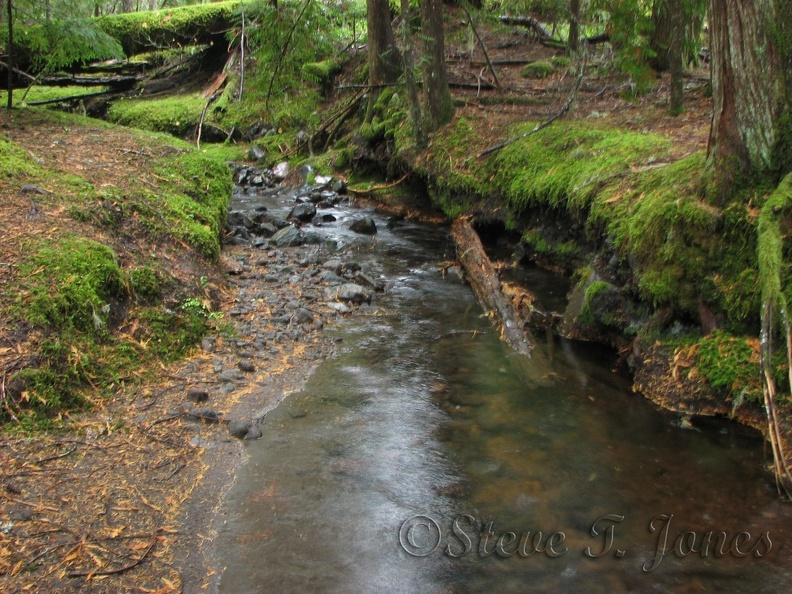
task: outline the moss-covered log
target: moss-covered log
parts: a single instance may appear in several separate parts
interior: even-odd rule
[[[147,12],[142,12],[105,16],[95,20],[100,29],[120,42],[127,57],[156,49],[183,45],[203,45],[223,43],[225,34],[236,24],[235,14],[241,3],[239,0]]]

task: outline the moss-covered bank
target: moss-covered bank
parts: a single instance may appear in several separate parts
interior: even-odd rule
[[[231,172],[223,160],[207,156],[167,136],[136,133],[83,118],[26,109],[3,119],[6,135],[0,138],[0,208],[9,231],[4,242],[4,258],[16,264],[4,268],[0,286],[0,322],[6,342],[16,345],[14,358],[6,362],[1,420],[15,419],[26,426],[51,419],[124,384],[142,379],[154,365],[183,355],[217,320],[211,309],[220,272],[216,265],[231,187]]]
[[[634,370],[642,365],[643,351],[663,352],[670,362],[684,354],[690,363],[662,381],[676,381],[683,385],[689,375],[701,377],[714,390],[705,397],[722,400],[721,413],[748,402],[761,403],[758,336],[762,289],[757,243],[761,208],[772,199],[776,238],[788,238],[792,198],[760,188],[735,196],[730,204],[718,208],[708,201],[705,156],[698,152],[683,158],[674,158],[670,142],[664,137],[585,122],[558,122],[483,158],[470,155],[468,147],[476,145],[476,130],[463,116],[437,134],[427,155],[419,160],[417,170],[427,181],[433,201],[451,217],[470,212],[482,220],[498,219],[522,241],[522,252],[539,264],[567,271],[579,279],[561,328],[575,337],[608,342],[629,353]],[[792,299],[792,251],[789,241],[779,240],[774,265],[779,294]],[[781,353],[775,362],[774,374],[783,394],[790,394],[785,358]],[[512,126],[508,135],[518,138],[533,129],[534,123]]]

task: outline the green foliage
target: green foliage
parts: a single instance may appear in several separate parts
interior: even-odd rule
[[[616,67],[632,79],[635,94],[645,93],[654,83],[654,74],[646,61],[655,55],[649,44],[649,34],[653,27],[651,16],[651,2],[644,0],[594,0],[590,8],[591,14],[598,23],[610,33],[610,41],[615,51],[614,59]]]
[[[119,59],[124,57],[123,49],[117,40],[101,30],[90,20],[70,18],[72,19],[55,20],[28,27],[23,27],[14,35],[19,51],[27,56],[34,72],[49,72],[94,60]]]
[[[528,64],[522,69],[521,74],[524,78],[541,79],[547,78],[555,72],[555,68],[551,62],[542,60],[540,60],[529,64]]]
[[[507,0],[504,2],[499,2],[498,6],[503,8],[507,12],[514,14],[525,14],[530,15],[548,22],[556,22],[569,17],[569,4],[568,0]]]

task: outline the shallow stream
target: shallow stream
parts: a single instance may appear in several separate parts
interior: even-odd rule
[[[543,345],[552,363],[538,374],[503,346],[468,289],[453,272],[441,274],[442,264],[453,258],[453,248],[444,229],[403,221],[389,230],[384,216],[349,208],[333,208],[337,222],[315,229],[379,275],[387,289],[375,298],[376,311],[350,317],[334,330],[341,355],[322,364],[301,392],[289,395],[263,422],[263,438],[246,444],[249,461],[241,466],[224,506],[225,526],[216,544],[223,592],[607,592],[787,592],[792,586],[792,506],[780,502],[764,465],[763,443],[732,424],[711,422],[690,426],[632,393],[628,381],[609,371],[612,355],[603,349],[561,341]],[[547,303],[557,304],[566,290],[558,279],[540,271],[527,271],[530,287]],[[379,230],[371,246],[346,229],[350,217],[373,215]],[[261,202],[281,217],[292,204],[276,195],[246,200],[249,208]]]

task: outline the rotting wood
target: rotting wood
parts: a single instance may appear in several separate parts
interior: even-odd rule
[[[478,235],[467,218],[460,217],[453,222],[451,234],[457,248],[458,259],[464,268],[473,291],[484,309],[492,317],[492,321],[499,329],[503,340],[518,353],[530,356],[535,352],[535,341],[519,318],[511,300],[505,296],[495,268],[486,253]]]

